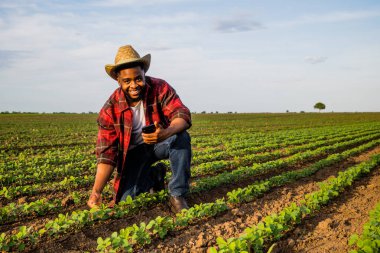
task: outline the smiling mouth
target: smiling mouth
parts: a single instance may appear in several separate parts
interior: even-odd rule
[[[140,90],[138,89],[136,90],[129,90],[129,94],[132,96],[138,96],[140,94]]]

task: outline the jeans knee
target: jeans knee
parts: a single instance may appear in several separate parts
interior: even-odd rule
[[[182,147],[182,145],[190,147],[191,143],[191,138],[188,132],[187,131],[183,131],[179,133],[177,133],[177,136],[175,142],[176,143],[180,144]]]

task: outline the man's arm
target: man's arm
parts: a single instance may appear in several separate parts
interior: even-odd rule
[[[176,92],[170,85],[165,82],[160,88],[161,88],[159,97],[159,101],[161,102],[163,114],[168,118],[170,122],[174,122],[176,118],[180,118],[186,121],[188,125],[187,126],[184,130],[190,127],[191,127],[191,114],[189,109],[184,105]]]
[[[96,151],[97,159],[97,170],[94,185],[89,199],[86,204],[91,208],[100,204],[101,202],[101,194],[105,186],[111,175],[116,164],[117,157],[118,151],[118,136],[114,127],[114,123],[112,117],[102,108],[97,121],[99,127],[97,143]]]
[[[87,203],[87,205],[91,208],[100,204],[101,202],[101,194],[114,169],[114,166],[109,164],[99,163],[97,166],[97,171],[94,185],[92,189],[92,192],[89,199]]]
[[[161,142],[161,138],[165,139],[170,137],[171,136],[183,131],[189,128],[190,126],[188,122],[182,118],[175,118],[171,123],[168,128],[164,129],[161,129],[161,132],[164,131],[163,135],[162,132],[160,138],[157,139]],[[156,129],[158,124],[156,122]]]
[[[184,105],[175,91],[170,85],[165,82],[160,87],[159,101],[161,102],[162,106],[162,111],[165,116],[169,119],[170,125],[165,129],[160,126],[157,122],[154,122],[156,129],[155,133],[148,134],[142,133],[144,142],[148,144],[154,144],[162,141],[174,135],[191,127],[191,115],[189,109]]]

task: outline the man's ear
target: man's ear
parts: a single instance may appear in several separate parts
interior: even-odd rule
[[[117,72],[116,77],[118,79],[116,79],[120,87],[121,85],[119,75]]]

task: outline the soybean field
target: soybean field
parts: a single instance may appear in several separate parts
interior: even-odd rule
[[[243,114],[193,114],[193,124],[190,130],[193,153],[191,172],[191,190],[187,198],[190,208],[178,214],[173,214],[167,204],[169,195],[166,190],[155,194],[145,193],[133,199],[129,198],[111,208],[107,205],[112,199],[112,187],[109,183],[103,193],[103,205],[99,208],[90,210],[86,204],[93,184],[96,171],[95,147],[97,135],[96,114],[0,114],[0,248],[1,252],[218,252],[378,252],[380,247],[380,113],[249,113]],[[171,177],[170,168],[166,178],[166,184]]]

